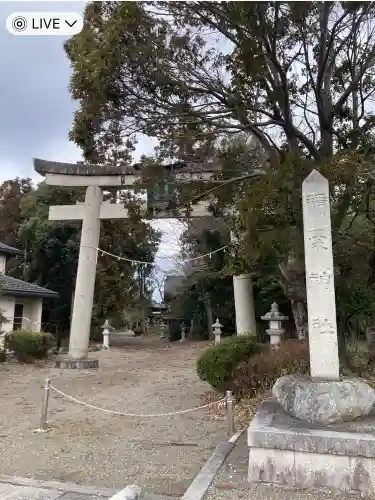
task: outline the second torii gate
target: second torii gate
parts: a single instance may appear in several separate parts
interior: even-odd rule
[[[46,184],[65,187],[86,187],[85,202],[74,205],[50,206],[49,220],[82,220],[82,230],[71,325],[68,361],[64,366],[88,368],[98,366],[98,360],[87,359],[96,273],[97,253],[99,242],[101,219],[122,219],[128,217],[128,210],[121,204],[102,202],[102,189],[115,187],[124,189],[134,187],[135,182],[141,178],[141,173],[138,167],[126,167],[91,166],[79,164],[70,164],[34,159],[34,167],[36,172],[45,177]],[[251,275],[233,276],[237,335],[255,333],[256,329],[252,282]],[[209,181],[220,168],[211,164],[178,164],[163,167],[169,172],[173,171],[173,178],[178,182]],[[208,216],[208,202],[202,201],[194,205],[187,218]],[[172,215],[161,211],[150,218],[166,218]]]

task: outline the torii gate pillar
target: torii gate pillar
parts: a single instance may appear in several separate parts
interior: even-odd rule
[[[89,185],[86,189],[80,248],[77,272],[73,311],[72,315],[69,346],[69,356],[74,360],[86,360],[88,353],[89,341],[96,275],[97,257],[97,249],[99,245],[100,229],[100,211],[102,199],[102,189],[98,186]]]
[[[242,275],[233,276],[233,282],[234,298],[236,322],[236,329],[237,335],[257,335],[255,312],[253,290],[252,276],[249,274],[240,274]]]
[[[251,274],[233,275],[233,283],[234,299],[236,323],[236,331],[238,336],[247,335],[251,335],[255,336],[257,334],[253,288],[252,278]],[[235,235],[231,231],[231,241],[233,242],[237,241]]]

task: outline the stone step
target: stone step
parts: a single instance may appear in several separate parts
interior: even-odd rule
[[[118,491],[110,489],[106,489],[69,484],[70,483],[61,483],[53,481],[49,482],[41,481],[25,478],[14,478],[14,482],[4,482],[5,477],[0,475],[0,500],[106,500],[117,493]],[[179,500],[175,497],[155,494],[144,492],[144,500]],[[5,481],[11,481],[10,478]]]

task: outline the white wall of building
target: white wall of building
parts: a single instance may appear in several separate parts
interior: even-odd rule
[[[7,323],[4,322],[0,330],[1,330],[7,333],[13,331],[13,323],[15,307],[15,303],[24,305],[23,312],[22,328],[37,332],[41,330],[43,299],[38,297],[22,297],[0,296],[0,309],[4,317],[8,319]]]
[[[36,332],[40,332],[41,328],[43,300],[44,299],[36,297],[27,297],[23,298],[16,299],[16,303],[22,303],[24,306],[23,315],[22,328]]]
[[[13,323],[15,303],[15,297],[7,296],[0,296],[0,310],[2,314],[8,321],[3,323],[0,328],[1,331],[8,333],[13,330]]]
[[[0,255],[0,274],[5,274],[6,263],[7,257],[4,255]]]

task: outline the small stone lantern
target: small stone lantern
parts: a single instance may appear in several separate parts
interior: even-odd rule
[[[183,343],[186,339],[186,328],[183,322],[181,325],[181,335],[180,342]]]
[[[213,327],[215,338],[215,344],[216,344],[220,343],[221,339],[221,335],[222,331],[221,329],[223,325],[221,325],[218,318],[217,318],[215,323],[212,325]]]
[[[162,318],[160,325],[160,339],[165,339],[165,334],[166,324],[165,324],[163,319]]]
[[[102,331],[103,337],[103,349],[109,349],[109,337],[111,329],[108,319],[106,319],[102,327],[103,329],[103,333]]]
[[[271,306],[271,311],[265,315],[261,317],[261,319],[269,322],[269,329],[265,330],[270,337],[270,345],[278,345],[280,342],[284,331],[281,326],[281,322],[285,320],[289,320],[287,316],[283,316],[279,311],[277,303],[274,302]]]

